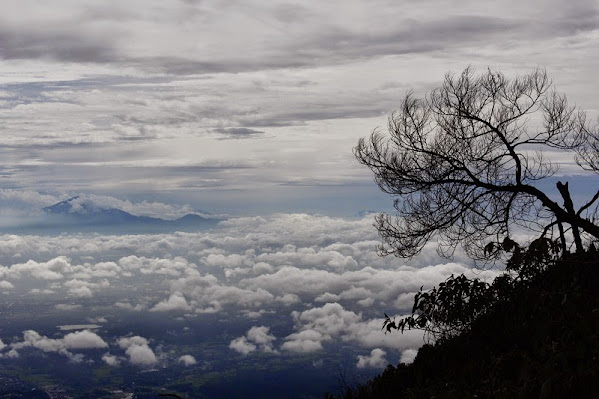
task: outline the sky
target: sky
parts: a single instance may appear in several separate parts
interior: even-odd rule
[[[369,170],[358,164],[351,151],[359,139],[387,125],[387,118],[410,89],[419,97],[439,85],[448,71],[459,73],[469,66],[481,72],[491,67],[511,77],[544,67],[560,92],[595,119],[599,113],[596,78],[599,67],[599,5],[595,0],[469,1],[331,1],[95,0],[2,0],[0,16],[0,222],[14,225],[42,213],[41,209],[75,196],[102,209],[117,208],[135,215],[175,219],[192,212],[223,217],[216,228],[201,232],[128,235],[0,235],[0,310],[14,318],[0,327],[0,364],[50,352],[91,367],[164,367],[175,364],[216,372],[218,361],[275,365],[283,357],[292,373],[298,358],[335,379],[342,345],[354,370],[382,370],[388,362],[412,361],[423,340],[421,334],[382,334],[383,311],[399,317],[410,312],[414,293],[461,273],[491,281],[500,270],[477,271],[459,248],[452,260],[439,258],[431,241],[415,259],[380,258],[376,251],[379,240],[371,212],[391,209],[393,200],[379,191]],[[596,189],[598,183],[576,167],[570,153],[548,152],[547,157],[561,166],[557,178],[570,180],[574,201]],[[167,333],[144,327],[143,319],[166,320],[174,327]],[[180,342],[197,342],[207,336],[220,352],[211,353]],[[58,324],[89,326],[56,331]],[[541,187],[556,195],[553,181]]]
[[[469,65],[479,70],[491,67],[510,75],[528,72],[538,66],[546,68],[559,90],[592,115],[599,113],[599,105],[593,81],[599,68],[598,33],[598,9],[596,1],[389,1],[297,2],[160,0],[104,1],[58,0],[51,2],[29,0],[4,0],[0,23],[0,172],[5,196],[51,195],[53,200],[83,194],[109,196],[121,201],[153,203],[235,215],[268,214],[274,212],[315,212],[348,216],[364,210],[389,209],[391,201],[375,187],[370,172],[355,161],[351,151],[359,138],[386,124],[386,118],[409,89],[421,94],[439,85],[447,71],[459,72]]]

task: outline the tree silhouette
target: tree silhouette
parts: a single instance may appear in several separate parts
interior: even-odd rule
[[[531,73],[511,79],[492,69],[478,75],[468,68],[458,75],[447,74],[442,85],[422,98],[417,98],[411,92],[406,95],[399,109],[388,118],[388,136],[376,129],[368,139],[362,138],[354,150],[357,159],[373,171],[377,183],[384,192],[395,196],[394,206],[398,215],[381,214],[376,217],[376,225],[383,240],[379,252],[404,257],[413,257],[435,236],[438,240],[438,253],[450,258],[459,244],[474,261],[489,262],[500,256],[500,243],[520,229],[539,238],[555,238],[564,254],[574,245],[576,251],[583,251],[583,236],[599,239],[599,228],[596,223],[599,191],[586,203],[576,208],[571,198],[568,183],[557,182],[555,194],[543,192],[536,183],[555,174],[560,166],[546,158],[547,150],[567,152],[584,169],[599,171],[599,134],[587,121],[585,112],[568,105],[565,95],[556,92],[544,69],[536,69]]]

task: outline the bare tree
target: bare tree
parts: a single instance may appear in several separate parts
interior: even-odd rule
[[[577,156],[576,161],[580,167],[588,171],[591,171],[599,174],[599,127],[595,124],[595,129],[591,131],[585,128],[583,132],[584,136],[585,136],[577,150]]]
[[[598,134],[592,134],[584,112],[568,105],[566,97],[555,91],[545,71],[538,69],[529,74],[511,79],[491,70],[478,75],[468,68],[458,75],[447,74],[441,87],[434,90],[424,98],[417,98],[411,93],[407,94],[399,109],[389,117],[387,136],[376,129],[369,138],[362,138],[354,150],[356,158],[374,172],[376,182],[383,191],[395,196],[394,206],[398,215],[381,214],[376,217],[376,225],[383,239],[380,253],[408,257],[416,255],[431,238],[437,237],[439,254],[450,257],[460,244],[475,261],[490,261],[499,255],[491,243],[500,243],[517,229],[523,229],[537,236],[557,239],[564,252],[574,244],[577,251],[584,250],[581,235],[599,239],[599,228],[596,223],[598,192],[586,203],[576,209],[571,198],[567,182],[556,184],[558,193],[549,195],[538,188],[536,182],[554,175],[560,167],[545,156],[547,150],[564,151],[575,157],[580,165],[598,172]]]

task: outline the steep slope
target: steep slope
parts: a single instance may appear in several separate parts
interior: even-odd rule
[[[599,261],[562,261],[548,268],[543,274],[515,293],[510,300],[498,303],[491,312],[480,318],[469,332],[435,345],[424,345],[412,365],[390,366],[380,375],[362,386],[347,390],[341,397],[346,398],[561,398],[596,398],[599,394],[599,281]],[[325,395],[329,399],[335,396]]]

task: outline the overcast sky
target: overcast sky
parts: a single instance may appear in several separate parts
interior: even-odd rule
[[[363,209],[378,209],[390,203],[374,186],[369,171],[358,165],[350,152],[357,139],[386,124],[386,117],[409,88],[421,94],[439,83],[447,71],[462,71],[468,64],[482,70],[488,66],[510,74],[525,73],[538,66],[545,67],[559,90],[568,94],[570,101],[596,114],[599,109],[596,72],[599,68],[598,6],[595,0],[563,1],[366,1],[297,2],[181,0],[129,0],[125,2],[90,0],[3,0],[0,21],[0,166],[2,189],[69,195],[84,193],[111,196],[127,200],[184,204],[214,212],[257,213],[272,211],[317,211],[351,213]]]

